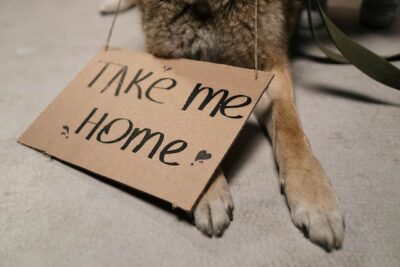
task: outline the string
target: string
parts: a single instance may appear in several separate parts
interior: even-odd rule
[[[258,0],[255,0],[255,32],[254,49],[254,60],[255,76],[255,80],[259,79],[258,78],[258,52],[257,54],[258,48]]]
[[[123,0],[119,0],[118,3],[116,11],[114,14],[114,15],[111,26],[110,27],[106,42],[105,47],[105,51],[107,51],[109,47],[109,44],[111,39],[115,24],[119,11],[121,2]]]

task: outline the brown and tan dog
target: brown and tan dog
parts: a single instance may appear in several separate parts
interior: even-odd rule
[[[280,174],[280,180],[283,186],[293,223],[308,234],[310,240],[330,250],[341,246],[344,236],[344,220],[335,191],[320,164],[313,154],[307,139],[303,132],[294,99],[293,86],[288,59],[288,49],[290,38],[302,6],[302,0],[258,0],[258,68],[273,72],[276,76],[257,108],[256,115],[261,124],[267,129],[271,139]],[[228,64],[253,69],[254,61],[254,48],[255,0],[122,0],[120,10],[127,9],[138,4],[143,12],[143,27],[146,37],[146,44],[148,52],[161,57],[182,57]],[[220,235],[229,224],[234,203],[226,180],[219,169],[218,178],[212,183],[197,205],[194,211],[195,224],[199,230],[209,235]],[[107,0],[99,7],[102,13],[111,13],[116,11],[119,0]]]

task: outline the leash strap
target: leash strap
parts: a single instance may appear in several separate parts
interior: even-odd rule
[[[353,41],[348,37],[339,29],[335,25],[329,18],[324,11],[319,1],[317,0],[308,0],[307,10],[308,8],[308,18],[311,32],[317,44],[323,53],[332,61],[344,64],[349,63],[353,64],[358,69],[371,78],[379,82],[395,89],[400,90],[400,69],[396,68],[393,64],[389,63],[388,60],[396,60],[400,59],[400,54],[398,54],[384,58],[376,54]],[[341,54],[335,52],[322,45],[316,33],[312,22],[311,13],[311,9],[312,1],[313,1],[317,7],[322,20],[332,41],[340,52]]]

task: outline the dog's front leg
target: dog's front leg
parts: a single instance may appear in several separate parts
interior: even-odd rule
[[[233,206],[233,202],[229,187],[221,168],[219,168],[214,175],[213,179],[198,203],[194,210],[194,222],[197,228],[204,233],[210,236],[220,236],[227,227],[232,219]]]
[[[257,107],[256,114],[259,121],[266,127],[271,138],[278,167],[280,174],[280,178],[291,214],[292,220],[296,226],[305,231],[310,240],[330,250],[341,246],[344,236],[344,223],[343,216],[339,208],[337,196],[329,180],[319,162],[313,154],[307,139],[303,132],[294,100],[293,86],[287,59],[270,69],[275,75],[267,92]]]

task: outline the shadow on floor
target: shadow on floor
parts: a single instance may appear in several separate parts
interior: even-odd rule
[[[340,98],[344,98],[356,101],[370,104],[385,105],[385,106],[400,107],[400,103],[396,103],[375,98],[371,96],[354,91],[344,88],[335,87],[322,84],[315,84],[311,85],[304,86],[305,90],[309,90],[317,93],[322,94],[328,95]]]
[[[90,176],[104,183],[120,190],[144,201],[151,204],[156,207],[166,212],[171,212],[175,214],[179,220],[185,221],[188,223],[192,224],[192,216],[187,212],[179,208],[172,207],[171,203],[165,201],[143,192],[108,178],[94,173],[80,167],[64,161],[52,157],[52,159],[56,160],[64,164],[69,167],[73,168]]]
[[[239,169],[246,165],[251,156],[254,152],[255,147],[261,142],[267,142],[271,143],[267,133],[265,131],[260,125],[255,122],[248,121],[245,125],[237,139],[234,143],[228,154],[224,160],[222,164],[222,168],[227,179],[229,183],[238,176],[236,174]],[[262,136],[264,138],[259,138]]]

